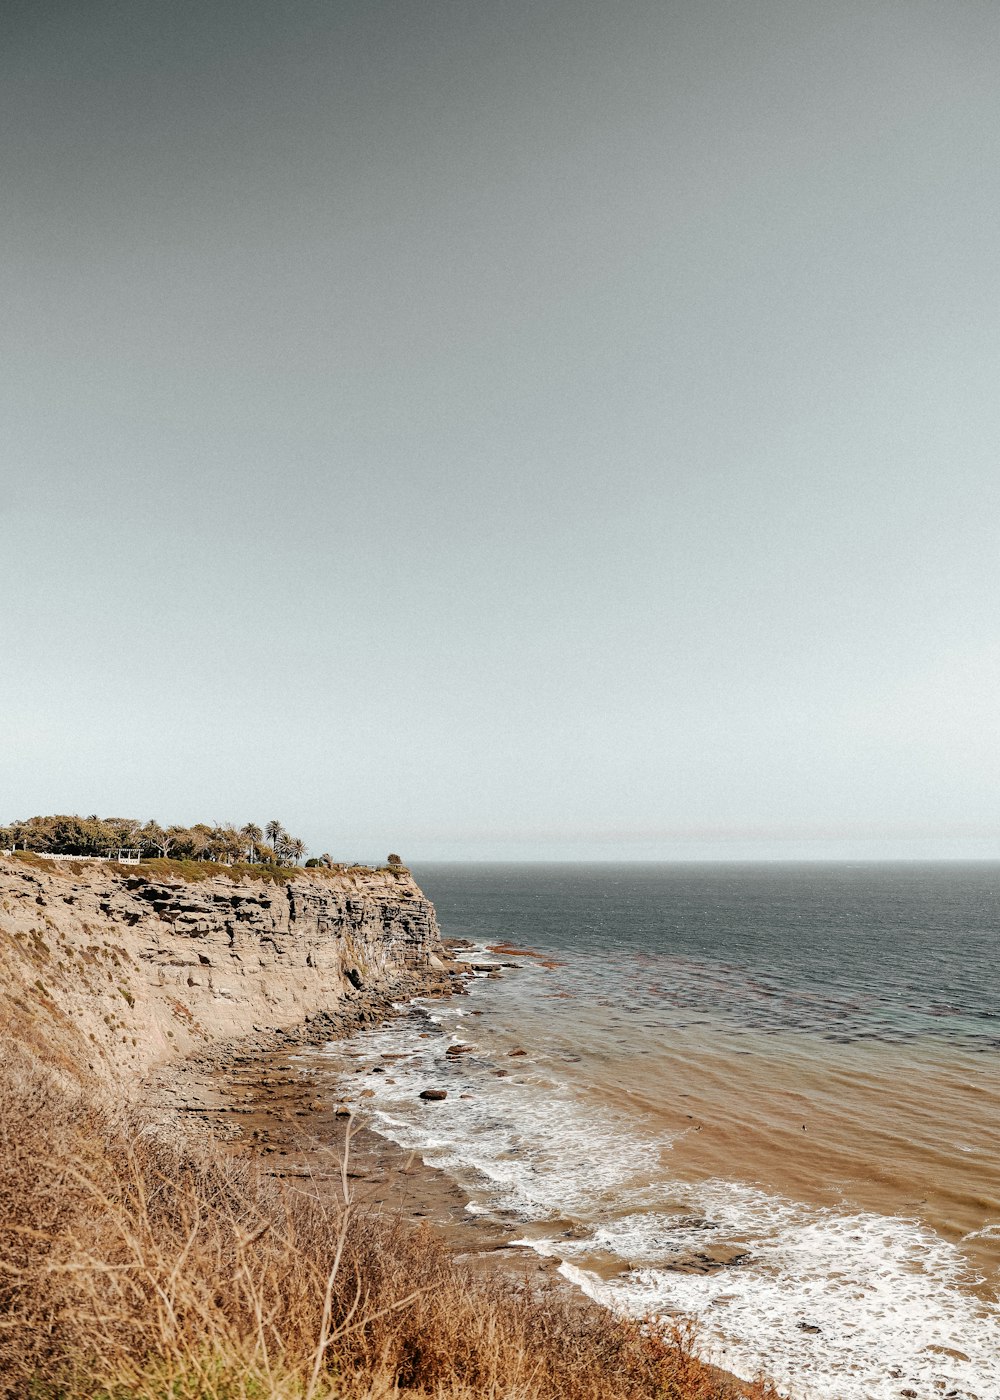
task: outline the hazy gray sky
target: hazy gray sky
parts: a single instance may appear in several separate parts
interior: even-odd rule
[[[165,820],[280,818],[319,851],[409,857],[1000,854],[1000,9],[994,0],[760,0],[400,0],[45,4],[2,7],[2,440],[0,662],[0,820],[48,810],[154,815]]]

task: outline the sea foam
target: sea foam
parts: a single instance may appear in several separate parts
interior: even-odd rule
[[[596,1300],[625,1315],[686,1316],[697,1320],[703,1354],[741,1375],[767,1373],[800,1400],[897,1400],[902,1391],[952,1400],[995,1400],[1000,1394],[1000,1307],[975,1295],[961,1250],[913,1219],[809,1206],[737,1181],[683,1181],[670,1174],[671,1137],[628,1104],[619,1108],[561,1078],[541,1054],[510,1059],[510,1031],[478,1017],[473,1028],[466,1007],[438,1003],[420,1008],[354,1042],[372,1071],[386,1052],[405,1055],[387,1073],[351,1076],[352,1086],[371,1088],[372,1127],[459,1179],[471,1197],[470,1210],[518,1227],[519,1243],[561,1259],[561,1272]],[[417,1096],[428,1083],[448,1088],[448,1100],[427,1106]],[[688,1272],[692,1255],[707,1255],[709,1272]],[[473,1043],[473,1052],[448,1058],[447,1046]],[[476,984],[474,1000],[491,990]]]

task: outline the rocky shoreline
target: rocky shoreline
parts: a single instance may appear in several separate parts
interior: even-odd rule
[[[251,1155],[263,1172],[304,1189],[340,1191],[342,1155],[350,1135],[349,1185],[358,1208],[390,1213],[443,1232],[454,1251],[474,1263],[495,1255],[520,1261],[521,1272],[544,1275],[556,1266],[508,1247],[506,1238],[465,1211],[466,1195],[441,1172],[428,1168],[338,1108],[334,1073],[302,1061],[307,1052],[375,1025],[415,998],[459,995],[475,970],[452,956],[457,946],[440,937],[434,910],[406,867],[286,871],[238,870],[163,861],[121,867],[17,853],[0,859],[0,1003],[11,1033],[112,1109],[138,1104],[151,1127],[178,1141],[210,1140],[232,1153]]]
[[[515,950],[498,946],[490,963],[462,962],[420,987],[403,978],[376,994],[367,991],[346,999],[335,1011],[321,1013],[290,1029],[264,1030],[160,1068],[147,1082],[147,1103],[162,1126],[181,1135],[208,1138],[228,1152],[254,1160],[264,1174],[284,1182],[289,1190],[330,1193],[340,1201],[348,1191],[353,1209],[383,1215],[432,1232],[455,1257],[474,1272],[500,1274],[506,1282],[535,1296],[555,1293],[578,1310],[604,1310],[560,1272],[561,1260],[512,1242],[513,1228],[467,1210],[470,1197],[451,1177],[368,1126],[362,1104],[372,1090],[349,1091],[342,1066],[335,1069],[317,1052],[334,1040],[345,1050],[351,1038],[392,1017],[409,1014],[413,996],[433,998],[464,994],[466,982],[477,974],[496,976],[524,964],[504,961]],[[706,1248],[677,1263],[678,1272],[703,1273],[740,1265],[741,1259]],[[473,946],[461,940],[442,940],[449,953]],[[739,1382],[730,1373],[711,1367],[711,1372],[735,1387]],[[445,1091],[430,1087],[420,1097],[445,1097]]]
[[[271,872],[158,861],[135,866],[71,864],[20,852],[0,859],[0,1005],[9,1037],[64,1083],[130,1124],[172,1140],[244,1157],[285,1189],[342,1200],[346,1189],[354,1211],[372,1212],[426,1231],[466,1267],[536,1296],[551,1294],[581,1317],[605,1312],[559,1273],[560,1261],[511,1243],[511,1228],[467,1210],[469,1199],[452,1179],[379,1134],[363,1121],[369,1089],[360,1082],[341,1102],[345,1074],[319,1051],[407,1011],[412,1000],[461,995],[471,977],[499,977],[539,954],[503,943],[491,947],[492,961],[456,960],[473,945],[441,938],[433,906],[404,867]],[[445,1097],[446,1089],[431,1082],[420,1091],[428,1099]]]
[[[345,998],[336,1010],[314,1014],[298,1026],[282,1029],[257,1028],[251,1034],[157,1068],[148,1076],[143,1096],[145,1107],[161,1128],[187,1138],[210,1139],[232,1154],[251,1157],[265,1174],[287,1183],[289,1189],[329,1192],[341,1199],[346,1186],[354,1209],[377,1212],[432,1231],[465,1266],[477,1271],[498,1271],[517,1286],[534,1292],[555,1289],[579,1308],[598,1306],[558,1273],[559,1261],[510,1243],[510,1231],[466,1210],[469,1197],[449,1176],[366,1126],[363,1108],[353,1110],[340,1100],[341,1075],[308,1053],[334,1041],[343,1041],[397,1014],[413,995],[436,997],[461,994],[474,969],[468,964],[448,967],[445,974],[415,988],[411,978],[398,979],[376,993],[366,990]]]

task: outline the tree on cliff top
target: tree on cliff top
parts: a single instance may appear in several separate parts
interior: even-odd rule
[[[247,856],[251,863],[255,862],[257,849],[263,840],[263,833],[260,827],[253,823],[247,823],[239,830],[247,845]]]
[[[141,856],[214,861],[230,864],[241,862],[296,865],[306,853],[305,842],[289,834],[279,822],[268,823],[268,833],[276,829],[273,846],[263,845],[261,828],[250,822],[238,830],[232,823],[197,823],[190,827],[174,824],[165,829],[153,819],[143,823],[131,818],[101,818],[95,814],[84,818],[76,815],[35,816],[0,827],[0,849],[22,849],[40,854],[103,857],[116,855],[123,848],[138,850]]]

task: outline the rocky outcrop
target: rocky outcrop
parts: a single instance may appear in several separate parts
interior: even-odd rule
[[[0,999],[22,1033],[51,1040],[48,1049],[85,1057],[85,1068],[130,1079],[155,1064],[252,1032],[292,1026],[318,1013],[354,1007],[353,1020],[365,1020],[365,1009],[386,998],[447,985],[452,961],[441,943],[434,911],[405,867],[308,870],[281,881],[233,872],[194,878],[165,861],[134,868],[15,857],[0,859]]]

